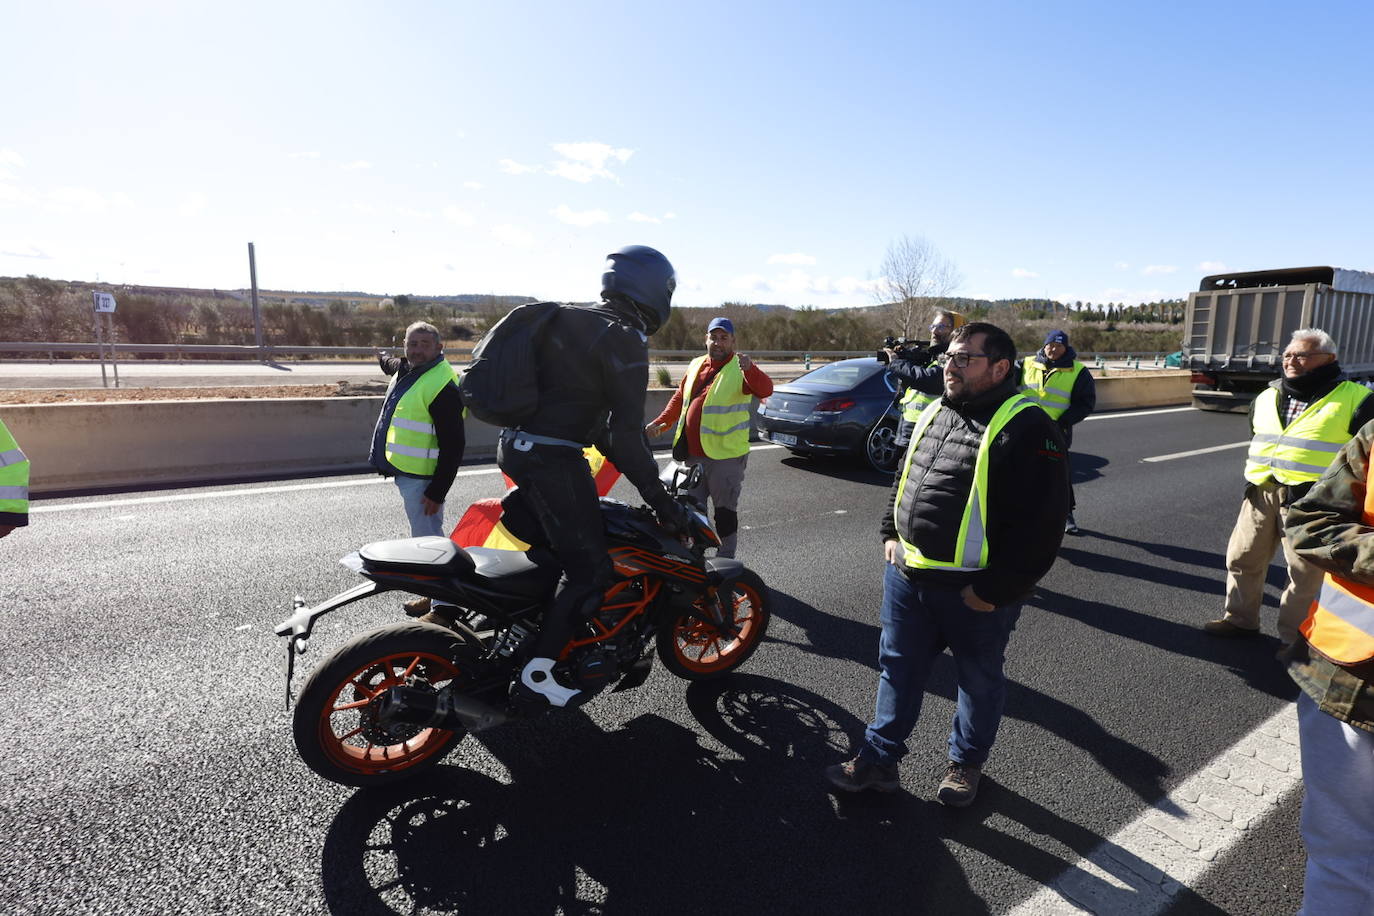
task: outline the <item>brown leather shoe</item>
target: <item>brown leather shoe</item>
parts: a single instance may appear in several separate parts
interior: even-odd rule
[[[971,804],[976,796],[981,776],[981,766],[966,764],[950,761],[947,765],[945,775],[937,789],[937,801],[943,805],[953,807],[965,807]]]
[[[1258,635],[1261,631],[1257,628],[1251,629],[1238,626],[1223,618],[1206,622],[1202,628],[1208,635],[1219,637],[1241,637]]]
[[[418,619],[422,622],[432,624],[451,629],[457,631],[456,618],[435,608]]]
[[[404,603],[403,607],[406,614],[412,617],[420,617],[431,611],[431,599],[427,597],[421,597]]]

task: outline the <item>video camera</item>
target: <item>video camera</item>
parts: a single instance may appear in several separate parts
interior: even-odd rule
[[[926,364],[931,361],[929,344],[925,341],[900,337],[886,336],[883,341],[881,348],[876,351],[875,356],[879,363],[886,364],[890,361],[886,350],[893,350],[903,359]]]

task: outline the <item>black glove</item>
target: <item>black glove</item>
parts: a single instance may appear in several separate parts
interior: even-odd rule
[[[654,499],[651,505],[659,524],[671,534],[677,536],[683,535],[689,531],[690,521],[690,515],[687,509],[665,493]]]

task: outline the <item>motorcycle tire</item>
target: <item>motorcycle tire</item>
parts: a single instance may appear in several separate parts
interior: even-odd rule
[[[305,682],[294,712],[293,735],[300,757],[312,771],[331,781],[351,787],[377,786],[408,778],[436,765],[467,732],[406,725],[383,726],[373,718],[377,698],[390,686],[405,683],[413,687],[435,689],[468,677],[479,651],[469,639],[445,627],[419,622],[404,622],[359,635],[327,658]]]
[[[733,586],[732,603],[735,623],[740,629],[733,639],[724,639],[715,625],[694,615],[685,614],[660,629],[656,638],[658,655],[667,669],[679,677],[691,681],[709,680],[725,676],[747,661],[761,643],[770,619],[767,588],[760,576],[746,569]]]

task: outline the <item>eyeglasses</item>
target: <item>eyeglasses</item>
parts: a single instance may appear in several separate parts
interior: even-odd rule
[[[952,328],[952,324],[944,322],[935,322],[930,325],[930,330],[946,330]]]
[[[990,358],[988,354],[961,352],[948,353],[941,357],[941,365],[952,365],[958,368],[967,368],[970,362],[975,359],[986,358]]]
[[[1314,352],[1298,352],[1296,353],[1286,352],[1282,354],[1283,361],[1306,362],[1314,359],[1320,356],[1326,356],[1331,354],[1312,351]]]

